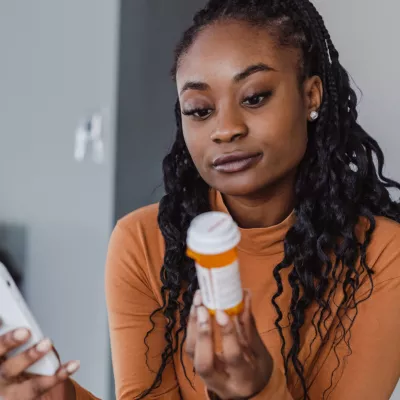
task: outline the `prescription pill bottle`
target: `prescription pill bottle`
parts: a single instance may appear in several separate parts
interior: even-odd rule
[[[238,259],[237,254],[237,246],[240,240],[240,231],[237,225],[229,215],[221,212],[208,212],[195,217],[188,230],[187,239],[187,255],[195,261],[196,268],[199,285],[202,296],[203,303],[209,310],[212,315],[217,310],[223,310],[229,315],[238,315],[243,309],[243,291],[241,283]]]

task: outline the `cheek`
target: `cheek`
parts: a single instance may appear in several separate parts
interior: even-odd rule
[[[307,125],[300,120],[292,120],[287,119],[277,126],[271,139],[275,142],[270,148],[276,155],[285,156],[288,160],[293,159],[294,161],[303,155],[307,146],[308,138],[307,129]]]
[[[300,162],[306,150],[308,140],[307,127],[307,121],[304,112],[303,103],[298,99],[294,101],[288,97],[283,97],[281,101],[277,101],[253,122],[253,131],[257,137],[258,141],[262,142],[267,153],[266,155],[271,163],[278,163],[287,167],[292,167]]]
[[[205,146],[204,140],[202,139],[203,135],[197,130],[189,124],[183,122],[182,126],[184,139],[188,150],[195,165],[198,170],[201,170],[201,167]]]

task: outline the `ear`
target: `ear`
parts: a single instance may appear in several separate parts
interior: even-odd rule
[[[322,103],[323,93],[323,85],[322,81],[320,77],[315,75],[306,79],[303,86],[304,88],[305,110],[307,114],[306,117],[310,122],[314,120],[311,117],[311,113],[314,111],[319,112]]]

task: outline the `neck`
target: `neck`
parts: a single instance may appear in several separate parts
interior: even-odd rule
[[[292,211],[294,207],[294,187],[295,177],[292,176],[283,180],[272,187],[269,187],[254,195],[250,196],[238,196],[222,195],[226,206],[229,212],[239,226],[246,229],[253,228],[261,228],[276,225],[285,220]]]

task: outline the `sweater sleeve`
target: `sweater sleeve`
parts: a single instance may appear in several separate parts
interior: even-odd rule
[[[80,386],[76,381],[72,380],[71,381],[75,390],[75,400],[100,400],[89,392]]]
[[[366,400],[389,399],[395,388],[400,377],[400,236],[397,232],[390,238],[380,239],[378,244],[372,249],[369,255],[369,264],[374,272],[372,277],[373,288],[367,278],[359,290],[357,296],[359,303],[357,307],[357,315],[351,328],[351,337],[348,336],[350,349],[343,340],[335,350],[330,351],[324,363],[316,373],[315,378],[311,385],[309,395],[311,399],[320,399],[325,391],[325,396],[333,400],[344,400],[361,399]],[[254,400],[286,399],[284,380],[275,375],[272,382]],[[301,392],[292,394],[296,398],[301,398]],[[384,231],[381,235],[386,236]]]
[[[346,345],[338,346],[337,353],[331,351],[310,389],[309,395],[311,399],[320,399],[325,391],[331,400],[346,400],[361,399],[366,400],[389,399],[399,380],[400,374],[400,276],[380,283],[375,286],[372,296],[358,306],[358,315],[352,328],[350,342],[351,356]],[[263,391],[251,400],[289,400],[301,398],[301,392],[291,395],[286,386],[286,381],[283,373],[275,368],[269,383]],[[400,270],[400,259],[396,259],[396,262]],[[337,354],[341,363],[338,364]]]
[[[334,400],[346,400],[361,399],[366,400],[389,399],[399,381],[400,373],[400,234],[397,234],[380,247],[376,246],[369,258],[369,266],[375,271],[372,277],[373,288],[369,279],[365,279],[357,294],[358,303],[355,318],[350,331],[352,336],[347,336],[347,344],[343,341],[335,348],[330,350],[326,358],[314,374],[314,380],[310,382],[309,395],[310,399],[320,399],[324,396]],[[302,398],[302,391],[298,387],[291,392],[287,389],[285,376],[275,364],[271,380],[264,390],[252,399],[257,400],[289,400]]]
[[[366,400],[389,399],[397,384],[400,376],[400,236],[396,227],[396,233],[388,239],[386,233],[381,230],[380,246],[371,247],[371,252],[368,257],[368,261],[374,272],[372,276],[373,287],[367,278],[362,286],[357,296],[359,303],[357,307],[357,315],[351,328],[351,336],[347,336],[349,347],[342,341],[335,351],[331,351],[318,373],[310,389],[310,398],[319,398],[326,389],[326,396],[333,400],[342,400],[361,399]],[[339,356],[339,365],[336,354]]]
[[[389,399],[396,386],[400,377],[400,277],[396,277],[375,285],[372,296],[358,306],[358,314],[351,331],[350,347],[352,351],[350,355],[347,346],[342,345],[338,352],[342,359],[339,368],[342,364],[344,369],[338,368],[336,374],[332,375],[333,369],[338,365],[334,351],[330,353],[326,363],[318,374],[314,384],[311,388],[310,397],[315,398],[329,388],[332,393],[330,397],[333,400],[342,400],[361,399],[366,400]],[[400,269],[400,259],[395,261]]]
[[[158,313],[152,317],[154,324],[153,330],[147,338],[147,348],[144,340],[147,333],[151,328],[150,316],[160,305],[155,296],[149,281],[147,265],[148,251],[140,231],[139,227],[135,228],[135,221],[131,221],[129,228],[118,223],[111,236],[106,266],[106,296],[109,321],[112,356],[117,400],[130,400],[137,397],[152,385],[161,364],[161,355],[165,345],[164,333],[165,327],[165,320],[162,314]],[[162,382],[145,398],[154,399],[176,400],[180,399],[178,386],[173,363],[169,363],[166,367],[162,376]],[[146,359],[146,349],[148,353]]]

